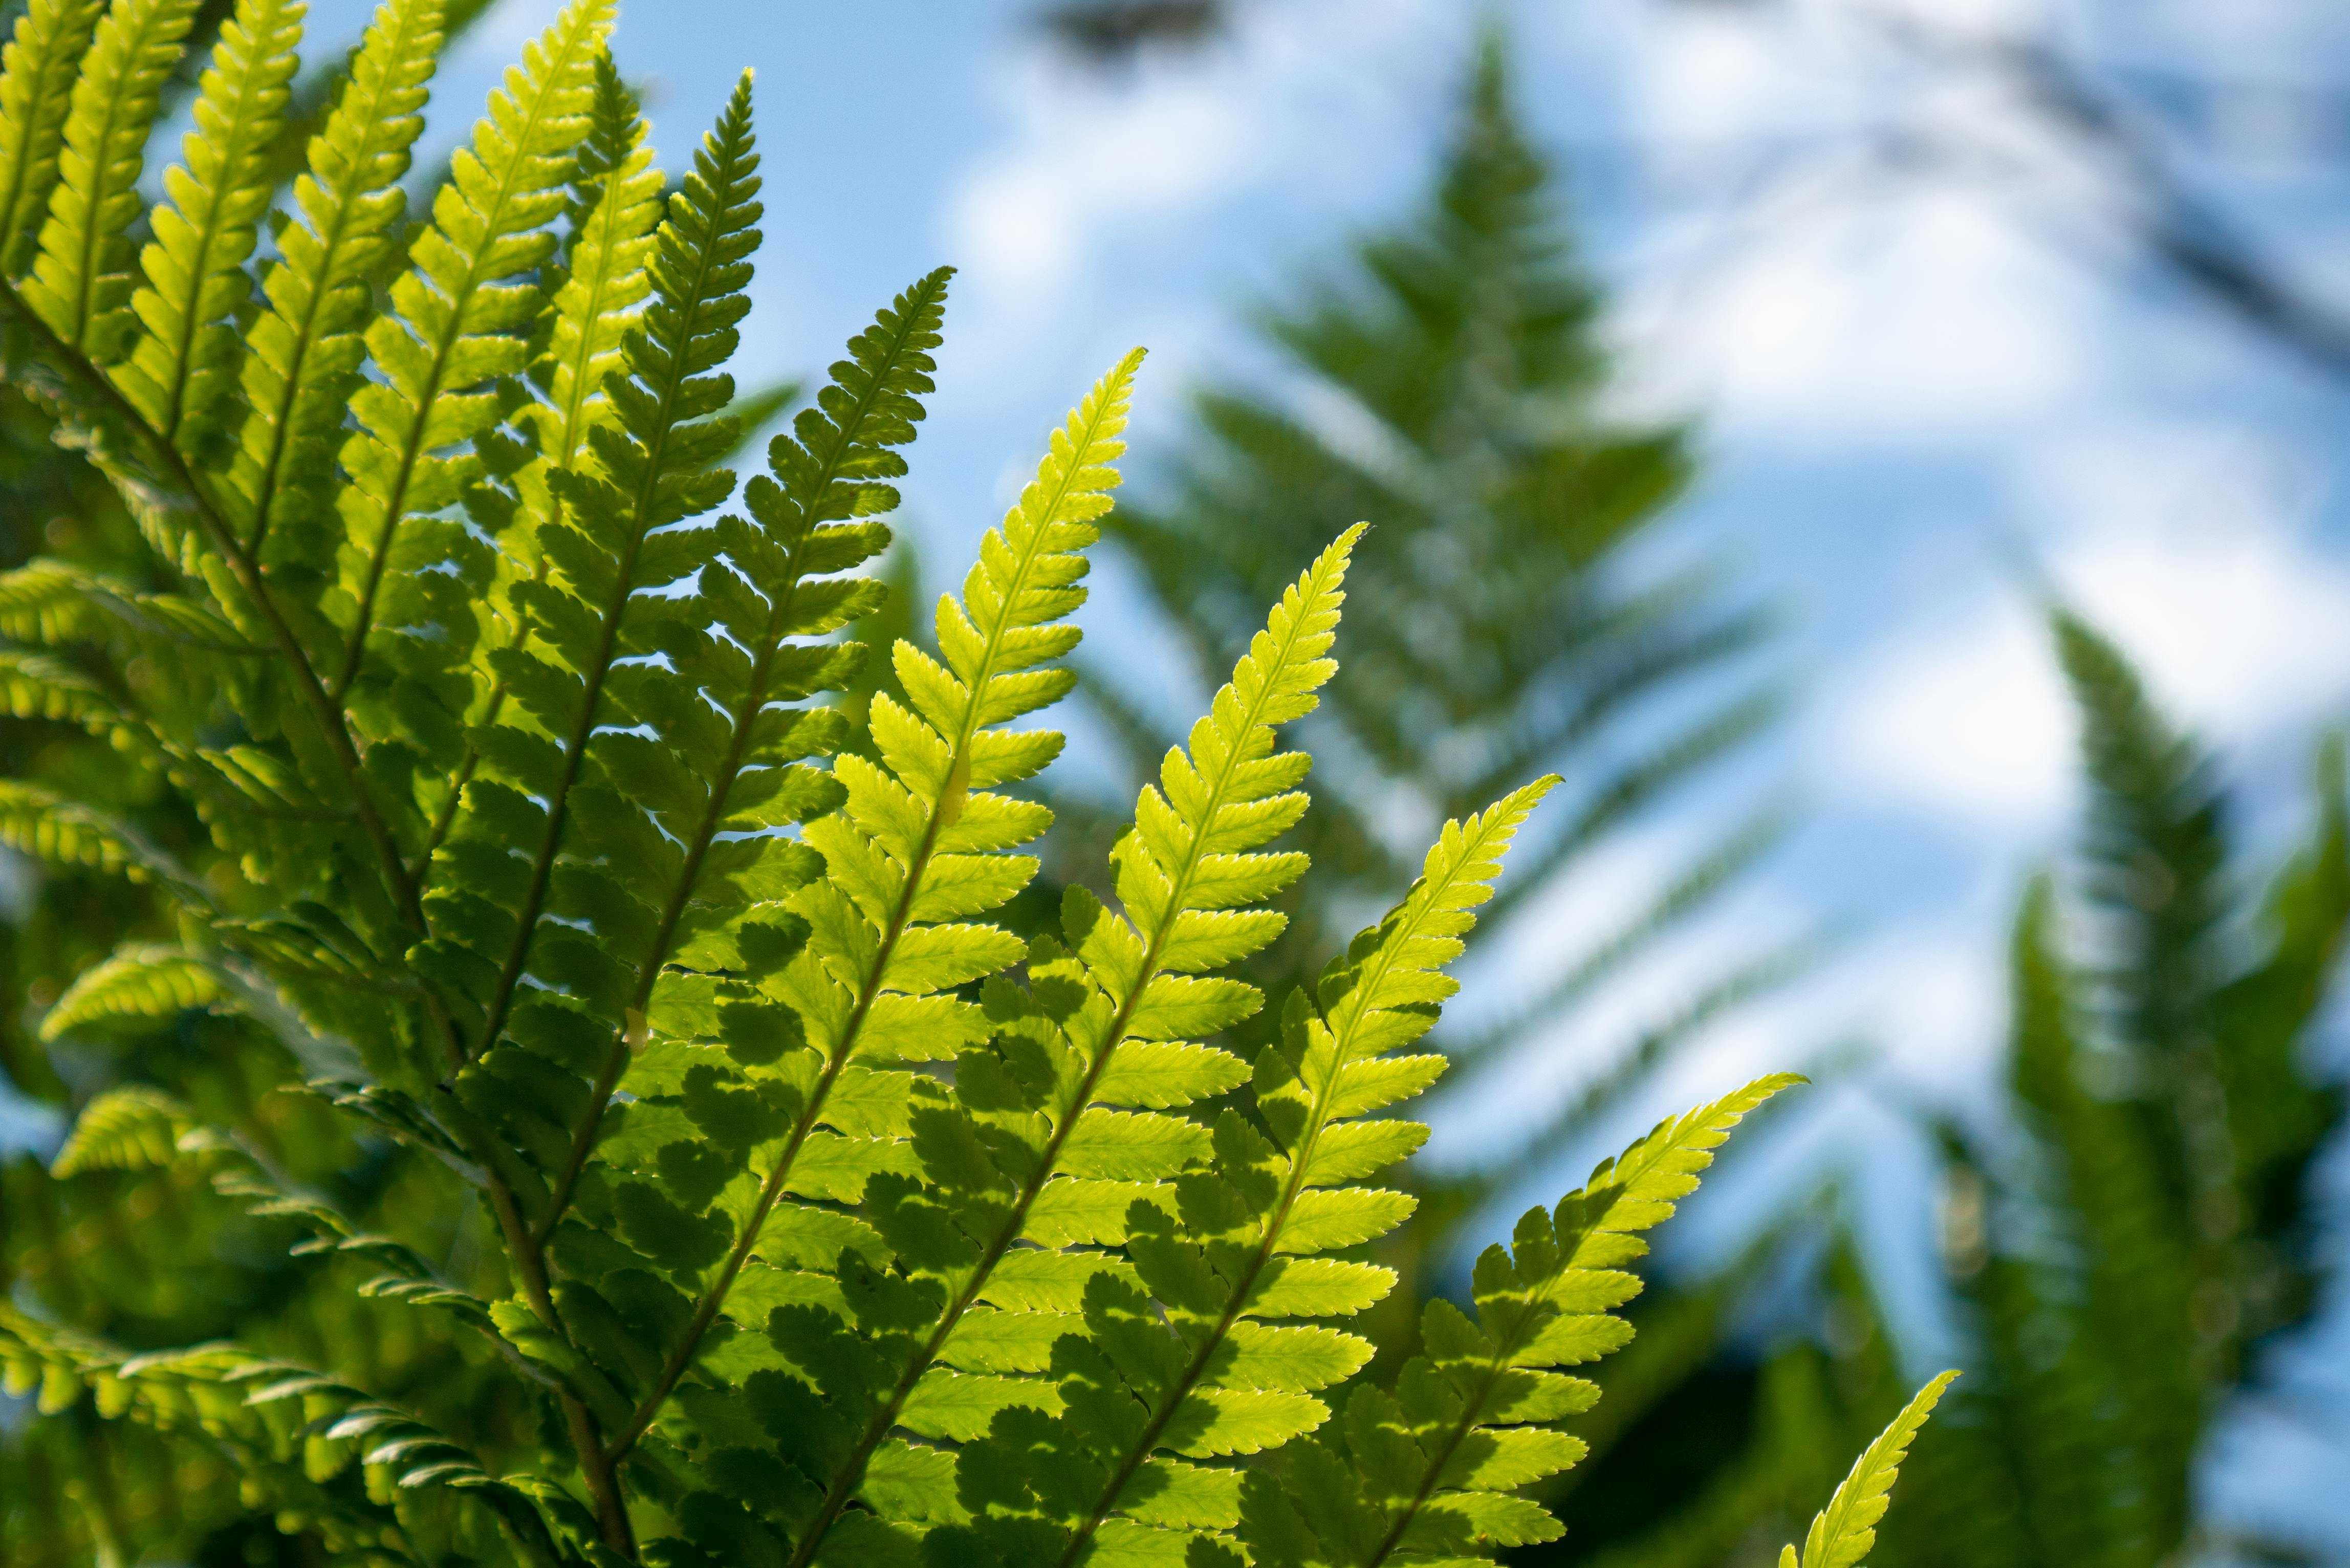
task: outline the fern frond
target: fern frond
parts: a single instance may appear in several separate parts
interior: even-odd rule
[[[36,221],[45,211],[57,176],[58,160],[77,74],[104,8],[103,0],[32,0],[16,24],[13,36],[0,58],[0,277],[15,278],[37,236]]]
[[[798,1312],[778,1334],[801,1381],[826,1407],[803,1437],[784,1435],[784,1455],[821,1490],[810,1515],[792,1521],[794,1568],[873,1529],[873,1515],[846,1511],[868,1485],[939,1494],[943,1456],[888,1439],[898,1427],[929,1438],[972,1439],[1009,1408],[1056,1408],[1052,1384],[1003,1374],[1044,1371],[1055,1336],[1076,1324],[1090,1278],[1116,1265],[1097,1256],[1014,1251],[1023,1240],[1052,1246],[1126,1241],[1133,1200],[1209,1151],[1206,1130],[1183,1118],[1111,1106],[1175,1106],[1237,1086],[1246,1071],[1233,1056],[1183,1041],[1254,1009],[1257,995],[1240,982],[1192,976],[1243,957],[1279,930],[1278,915],[1228,908],[1265,896],[1295,873],[1296,858],[1254,853],[1302,811],[1302,755],[1274,756],[1273,726],[1310,711],[1336,621],[1351,534],[1332,545],[1274,609],[1268,628],[1195,731],[1191,756],[1173,752],[1121,850],[1124,899],[1135,923],[1074,892],[1064,912],[1073,953],[1046,941],[1029,950],[1030,995],[995,981],[983,993],[998,1043],[957,1057],[953,1106],[910,1101],[913,1168],[882,1169],[863,1184],[874,1226],[901,1250],[910,1293],[883,1311]],[[971,700],[988,622],[966,623],[950,601],[941,605],[938,629],[952,674],[900,647],[898,670],[912,700],[934,721]],[[877,696],[874,730],[889,760],[910,757],[931,788],[957,784],[951,752],[932,740],[926,757],[890,729],[904,710]],[[797,1250],[797,1266],[842,1270],[842,1289],[863,1271],[852,1255]],[[818,1369],[845,1355],[872,1369],[855,1385],[827,1387]],[[1014,711],[1059,693],[1064,680],[1014,693]],[[843,757],[853,816],[858,810],[856,760]],[[1040,763],[1052,753],[1029,736],[1022,749]],[[992,608],[976,584],[966,587],[974,610]],[[858,886],[852,862],[833,877]]]
[[[193,21],[200,0],[116,0],[97,29],[73,89],[55,185],[32,274],[21,288],[26,302],[65,345],[101,365],[121,358],[137,326],[127,308],[132,289],[128,229],[141,209],[137,188],[148,136],[160,108],[160,92]]]
[[[895,655],[914,708],[878,700],[869,721],[881,763],[844,753],[835,763],[846,794],[842,810],[804,830],[830,872],[790,898],[807,932],[806,948],[761,989],[792,1007],[794,1045],[769,1067],[745,1055],[757,1076],[780,1079],[791,1117],[771,1147],[754,1151],[757,1195],[631,1431],[650,1421],[690,1364],[722,1304],[738,1324],[763,1325],[776,1297],[843,1261],[823,1213],[783,1199],[857,1198],[879,1171],[911,1171],[905,1136],[944,1096],[891,1064],[943,1057],[985,1035],[985,1016],[950,991],[1016,961],[1023,945],[976,917],[1002,905],[1035,877],[1035,858],[1005,854],[1045,830],[1049,812],[988,789],[1031,776],[1059,753],[1060,734],[998,727],[1059,698],[1071,678],[1055,664],[1079,638],[1063,620],[1085,600],[1083,549],[1098,536],[1139,353],[1107,373],[1055,437],[1035,479],[983,545],[960,602],[942,597],[936,612],[945,667],[901,641]],[[943,272],[920,284],[834,373],[837,380],[771,450],[775,482],[749,493],[754,516],[787,535],[829,518],[849,519],[895,502],[884,481],[902,470],[890,448],[910,436],[912,382],[895,385],[858,365],[911,327],[931,344]],[[854,1477],[820,1501],[796,1544],[811,1552],[845,1505]],[[858,1475],[891,1425],[886,1419],[851,1438]],[[837,532],[859,558],[879,543],[849,525]],[[872,433],[853,444],[841,438],[869,424]]]
[[[261,650],[242,639],[234,627],[197,601],[179,595],[142,592],[120,581],[55,559],[38,558],[13,571],[0,573],[0,636],[54,648],[78,643],[104,643],[125,635],[137,642],[159,644],[178,643],[208,652],[250,654]]]
[[[1044,1519],[1066,1532],[1055,1562],[1074,1565],[1089,1553],[1172,1555],[1180,1546],[1162,1532],[1228,1530],[1239,1521],[1242,1472],[1188,1461],[1274,1449],[1328,1419],[1317,1392],[1355,1374],[1373,1354],[1369,1340],[1302,1321],[1353,1314],[1385,1295],[1396,1276],[1384,1268],[1312,1256],[1373,1241],[1410,1214],[1409,1197],[1356,1184],[1417,1149],[1429,1130],[1417,1121],[1357,1118],[1416,1095],[1442,1071],[1444,1057],[1389,1055],[1424,1036],[1457,984],[1443,973],[1489,898],[1511,840],[1555,777],[1523,787],[1471,820],[1448,824],[1406,898],[1325,971],[1316,1002],[1293,997],[1281,1045],[1265,1048],[1255,1067],[1255,1103],[1271,1141],[1235,1111],[1218,1119],[1211,1167],[1176,1178],[1174,1211],[1138,1199],[1126,1218],[1128,1249],[1146,1294],[1107,1276],[1089,1284],[1084,1307],[1094,1354],[1064,1346],[1054,1358],[1065,1415],[1052,1441],[1027,1411],[1000,1418],[1001,1436],[965,1449],[959,1468],[972,1491],[993,1490],[991,1512]],[[1131,1401],[1140,1419],[1103,1424],[1095,1412]],[[1005,1495],[1007,1479],[1025,1472],[1025,1496]]]
[[[206,901],[174,861],[128,825],[106,813],[36,785],[0,778],[0,843],[28,856],[59,865],[77,866],[122,875],[134,881],[155,881],[200,905]]]
[[[188,1009],[211,1007],[229,994],[211,963],[182,948],[151,944],[127,945],[81,972],[41,1019],[39,1035],[49,1041],[69,1030],[98,1020],[128,1017],[165,1018]]]
[[[130,591],[63,562],[42,557],[0,576],[0,634],[18,640],[53,646],[100,637],[107,624],[104,605],[127,597]]]
[[[487,553],[455,521],[428,517],[457,501],[481,472],[478,456],[441,454],[480,435],[499,419],[499,400],[488,384],[524,370],[529,351],[525,333],[541,306],[531,274],[554,254],[557,238],[546,225],[563,212],[575,147],[590,129],[595,66],[610,26],[614,0],[573,0],[510,72],[435,198],[433,223],[410,245],[413,267],[391,286],[391,311],[366,326],[366,347],[385,379],[361,386],[350,403],[358,426],[339,454],[350,479],[338,501],[347,536],[338,554],[336,619],[340,643],[330,689],[370,739],[400,738],[432,753],[457,745],[456,717],[470,699],[433,691],[432,672],[459,663],[475,633],[475,596],[490,567]],[[420,702],[400,699],[413,682],[449,714],[442,735],[417,736]],[[372,647],[396,637],[398,655],[381,649],[382,679],[372,691],[356,691]],[[400,628],[433,628],[433,637],[400,636]]]
[[[2089,896],[2117,917],[2123,946],[2110,979],[2120,1044],[2163,1058],[2165,1070],[2210,1072],[2210,1064],[2192,1063],[2192,1041],[2209,1034],[2210,1001],[2221,967],[2214,937],[2228,910],[2226,807],[2209,753],[2168,721],[2121,650],[2079,618],[2060,610],[2052,617],[2054,639],[2082,720],[2082,754],[2092,794],[2085,842]]]
[[[44,1412],[60,1411],[88,1392],[101,1417],[132,1420],[220,1451],[248,1491],[289,1527],[317,1528],[331,1551],[418,1561],[410,1549],[394,1489],[439,1483],[494,1511],[536,1563],[552,1564],[562,1559],[554,1543],[556,1532],[577,1533],[577,1505],[528,1475],[494,1478],[470,1451],[421,1420],[331,1376],[219,1344],[139,1355],[102,1340],[43,1324],[11,1307],[0,1304],[0,1365],[12,1395],[37,1387]],[[380,1473],[386,1487],[358,1490],[330,1483],[357,1466]]]
[[[480,722],[494,724],[503,714],[510,692],[496,670],[496,660],[528,637],[528,618],[515,603],[515,584],[543,579],[549,568],[537,541],[541,526],[561,514],[549,483],[556,472],[602,472],[588,438],[590,429],[614,424],[618,415],[601,388],[608,374],[626,374],[625,335],[635,327],[652,286],[647,268],[661,209],[662,176],[653,168],[638,105],[605,54],[598,54],[589,132],[579,146],[569,202],[569,269],[549,263],[543,276],[559,280],[547,306],[549,350],[530,370],[548,398],[526,402],[509,418],[537,447],[536,454],[521,458],[511,480],[512,505],[485,487],[469,499],[469,506],[503,519],[484,620],[485,634],[476,656],[475,686],[488,689]],[[481,755],[469,742],[437,805],[421,857],[428,862],[444,841]],[[518,444],[493,431],[481,438],[484,452]]]
[[[2140,1474],[2117,1490],[2105,1532],[2149,1542],[2168,1539],[2181,1514],[2157,1478],[2183,1475],[2196,1445],[2199,1391],[2189,1240],[2173,1209],[2156,1132],[2137,1106],[2090,1093],[2080,979],[2057,945],[2059,916],[2051,883],[2041,877],[2026,892],[2011,940],[2012,1081],[2025,1127],[2043,1139],[2053,1168],[2043,1217],[2077,1247],[2062,1271],[2036,1270],[2021,1276],[2017,1286],[2031,1285],[2043,1321],[2025,1332],[2045,1333],[2054,1324],[2080,1343],[2060,1375],[2076,1389],[2095,1388],[2093,1401],[2076,1414],[2095,1434],[2086,1441]]]
[[[230,406],[244,344],[230,318],[247,303],[251,281],[244,269],[272,195],[270,155],[283,127],[306,7],[301,0],[242,0],[223,29],[193,108],[194,127],[183,142],[183,161],[162,177],[168,202],[151,213],[154,236],[140,258],[147,281],[130,303],[146,329],[115,375],[116,384],[162,439],[192,453],[201,453],[234,421]]]
[[[623,338],[652,289],[647,267],[661,211],[662,176],[653,169],[642,116],[607,54],[596,61],[596,93],[589,136],[579,149],[584,176],[574,176],[575,226],[570,238],[565,281],[552,302],[554,326],[545,368],[547,400],[527,406],[518,420],[536,431],[541,460],[552,468],[598,472],[588,431],[614,418],[602,384],[624,361]]]
[[[1856,1568],[1876,1542],[1875,1525],[1884,1517],[1889,1503],[1889,1492],[1910,1445],[1943,1394],[1960,1374],[1950,1370],[1928,1383],[1860,1457],[1810,1529],[1800,1559],[1792,1544],[1783,1547],[1779,1568]]]
[[[671,836],[676,853],[619,872],[648,918],[641,948],[619,952],[629,971],[621,1016],[665,1027],[721,994],[746,1026],[758,1006],[741,979],[783,963],[806,928],[783,901],[816,867],[777,830],[832,810],[841,791],[801,759],[837,751],[847,728],[835,711],[786,707],[847,682],[859,649],[817,640],[868,611],[880,598],[880,585],[848,573],[887,545],[888,528],[873,519],[894,509],[898,493],[883,481],[904,471],[893,449],[911,441],[931,369],[948,275],[941,269],[908,289],[849,349],[820,402],[770,446],[775,478],[754,476],[744,494],[751,519],[723,517],[710,542],[724,557],[704,568],[693,591],[671,599],[661,662],[615,673],[628,703],[668,749],[615,740],[614,781]],[[630,1055],[627,1029],[609,1035],[539,1235],[557,1223]]]
[[[167,1165],[176,1157],[179,1139],[196,1125],[192,1110],[176,1098],[151,1085],[131,1085],[107,1091],[85,1105],[51,1164],[52,1174],[64,1179],[92,1169],[134,1169]]]
[[[2121,649],[2077,617],[2058,609],[2051,628],[2081,717],[2082,760],[2091,793],[2082,850],[2084,890],[2101,913],[2101,950],[2069,977],[2046,916],[2040,916],[2041,963],[2057,984],[2077,983],[2084,1006],[2074,1060],[2103,1052],[2130,1086],[2116,1097],[2089,1094],[2077,1080],[2057,1086],[2049,1069],[2051,1120],[2086,1243],[2091,1318],[2108,1345],[2130,1346],[2118,1390],[2129,1404],[2133,1449],[2144,1459],[2153,1540],[2183,1539],[2201,1405],[2235,1361],[2236,1313],[2196,1308],[2193,1300],[2232,1299],[2240,1277],[2239,1236],[2247,1209],[2228,1122],[2225,1073],[2216,1055],[2220,989],[2234,964],[2226,803],[2210,754],[2164,715]]]
[[[365,1262],[380,1272],[358,1284],[357,1294],[445,1313],[511,1355],[493,1321],[490,1303],[446,1280],[428,1260],[391,1235],[364,1229],[328,1199],[296,1189],[246,1141],[207,1127],[182,1126],[176,1137],[180,1151],[225,1157],[226,1164],[213,1173],[213,1185],[223,1195],[241,1202],[248,1214],[259,1219],[292,1221],[310,1231],[310,1236],[288,1250],[292,1256],[328,1255]]]
[[[113,697],[103,685],[72,662],[53,655],[22,649],[0,649],[0,711],[20,719],[44,719],[80,723],[97,732],[110,728],[121,716]]]
[[[515,709],[477,731],[474,744],[492,764],[466,785],[458,820],[437,854],[428,905],[434,932],[417,961],[472,1007],[473,1055],[489,1052],[503,1037],[525,974],[539,964],[613,1025],[619,1024],[632,978],[619,955],[641,940],[644,898],[614,875],[664,878],[677,854],[619,800],[649,750],[607,726],[643,722],[614,684],[616,665],[644,651],[666,616],[661,603],[638,594],[695,571],[706,540],[698,531],[654,533],[710,508],[733,490],[733,474],[710,464],[734,435],[722,410],[731,394],[731,379],[712,372],[732,350],[758,215],[747,75],[724,109],[661,231],[654,304],[628,345],[632,378],[609,383],[621,424],[597,431],[597,448],[608,479],[561,473],[567,516],[542,534],[555,572],[513,585],[513,599],[530,621],[531,641],[493,656]],[[573,874],[556,877],[577,798],[586,802]],[[598,921],[599,941],[541,919],[548,913]]]
[[[1301,1441],[1287,1451],[1280,1480],[1263,1472],[1243,1482],[1240,1537],[1255,1561],[1284,1568],[1313,1562],[1375,1568],[1391,1559],[1489,1558],[1500,1548],[1555,1539],[1561,1528],[1547,1511],[1515,1490],[1577,1462],[1584,1445],[1553,1425],[1596,1399],[1594,1384],[1548,1369],[1592,1361],[1623,1346],[1631,1329],[1609,1311],[1638,1293],[1640,1280],[1620,1267],[1647,1251],[1639,1233],[1669,1218],[1738,1121],[1798,1078],[1782,1074],[1666,1121],[1548,1212],[1534,1208],[1520,1220],[1510,1250],[1492,1246],[1478,1261],[1472,1283],[1475,1320],[1440,1298],[1424,1310],[1420,1337],[1427,1352],[1404,1367],[1392,1394],[1368,1387],[1354,1394],[1335,1433]]]
[[[2314,829],[2267,888],[2259,912],[2265,946],[2255,964],[2230,981],[2215,999],[2221,1070],[2226,1075],[2229,1121],[2242,1190],[2270,1193],[2287,1184],[2277,1178],[2310,1158],[2337,1113],[2334,1089],[2308,1080],[2303,1049],[2311,1023],[2328,994],[2329,980],[2350,933],[2350,785],[2344,737],[2334,733],[2319,747],[2312,782]]]
[[[386,0],[371,19],[336,106],[307,149],[306,169],[294,179],[291,220],[277,235],[278,259],[264,274],[261,291],[267,305],[250,330],[241,375],[247,410],[224,486],[248,551],[276,565],[299,564],[318,576],[333,569],[333,530],[322,523],[332,508],[327,493],[345,415],[365,351],[361,332],[370,316],[369,283],[393,244],[405,200],[398,182],[406,171],[442,35],[442,0]]]

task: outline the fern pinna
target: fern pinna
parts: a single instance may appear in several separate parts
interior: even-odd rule
[[[1573,1462],[1590,1386],[1557,1371],[1619,1345],[1627,1259],[1774,1078],[1669,1123],[1478,1268],[1475,1320],[1440,1302],[1393,1391],[1364,1386],[1371,1345],[1336,1324],[1380,1301],[1396,1276],[1354,1254],[1409,1216],[1410,1197],[1367,1184],[1427,1135],[1389,1112],[1435,1081],[1442,1058],[1410,1053],[1453,988],[1446,974],[1547,778],[1445,829],[1404,899],[1278,1012],[1277,1040],[1247,1061],[1214,1043],[1265,1002],[1229,971],[1280,935],[1309,757],[1279,739],[1331,675],[1356,527],[1289,586],[1184,745],[1169,751],[1111,857],[1108,900],[1072,889],[1055,934],[1023,941],[990,919],[1032,881],[1051,813],[1022,792],[1064,743],[1029,718],[1060,700],[1141,355],[1122,358],[1073,411],[920,648],[902,640],[859,734],[838,704],[867,650],[841,634],[882,602],[873,577],[940,341],[948,274],[920,278],[880,312],[744,483],[731,376],[762,211],[747,75],[665,200],[635,99],[606,50],[611,0],[573,0],[507,75],[411,235],[400,186],[448,17],[440,0],[384,0],[274,218],[303,12],[295,0],[242,0],[221,30],[142,249],[138,181],[193,0],[32,0],[0,75],[0,247],[8,364],[139,517],[151,556],[143,583],[42,560],[0,578],[10,711],[99,736],[156,787],[130,811],[25,781],[0,781],[0,837],[27,856],[143,882],[169,920],[131,929],[48,1006],[46,1038],[232,1020],[273,1084],[342,1129],[290,1160],[276,1097],[195,1105],[167,1083],[121,1082],[84,1105],[52,1179],[191,1169],[376,1317],[440,1340],[505,1403],[374,1389],[349,1333],[186,1347],[126,1345],[37,1292],[0,1311],[0,1360],[50,1415],[114,1417],[234,1466],[244,1502],[351,1561],[715,1563],[1378,1563],[1484,1555],[1559,1528],[1515,1490]]]

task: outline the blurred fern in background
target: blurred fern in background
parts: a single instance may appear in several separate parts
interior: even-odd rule
[[[2318,749],[2305,828],[2281,867],[2262,876],[2247,859],[2217,757],[2163,715],[2122,651],[2076,615],[2057,610],[2049,627],[2080,718],[2085,825],[2074,857],[2025,889],[2010,941],[2010,1020],[2000,1117],[1979,1123],[1930,1112],[1923,1128],[1941,1153],[1941,1303],[1972,1372],[1916,1451],[1919,1504],[1894,1519],[1872,1560],[1883,1568],[2099,1564],[2137,1568],[2217,1554],[2275,1562],[2311,1561],[2302,1542],[2258,1539],[2198,1508],[2198,1476],[2222,1418],[2245,1397],[2282,1396],[2272,1352],[2313,1311],[2327,1266],[2312,1163],[2344,1124],[2344,1088],[2314,1036],[2336,1000],[2350,908],[2350,802],[2339,738]],[[1903,1345],[1853,1236],[1838,1220],[1762,1243],[1729,1283],[1664,1304],[1646,1320],[1669,1395],[1651,1409],[1650,1428],[1566,1483],[1590,1528],[1527,1557],[1616,1568],[1690,1568],[1763,1559],[1850,1449],[1906,1398]],[[1718,1324],[1736,1300],[1809,1293],[1798,1331],[1766,1349],[1756,1376],[1725,1362],[1708,1334],[1654,1331],[1679,1321]],[[1619,1427],[1642,1402],[1630,1356],[1606,1382]],[[1654,1522],[1655,1500],[1700,1482],[1669,1522]],[[1714,1426],[1690,1444],[1700,1409]]]

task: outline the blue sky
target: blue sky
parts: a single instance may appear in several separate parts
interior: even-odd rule
[[[1787,1159],[1810,1173],[1864,1157],[1919,1169],[1890,1103],[1904,1096],[1979,1102],[2000,1040],[2002,927],[2023,872],[2063,844],[2070,805],[2068,719],[2020,587],[2026,561],[2131,648],[2172,706],[2225,748],[2263,843],[2291,828],[2309,737],[2350,695],[2350,516],[2340,452],[2350,385],[2303,367],[2147,266],[2118,235],[2111,180],[1987,75],[1918,68],[1881,21],[1908,11],[1963,31],[2053,27],[2116,68],[2314,82],[2350,41],[2350,15],[2315,0],[2164,0],[2043,6],[2035,0],[1525,0],[1512,5],[1528,117],[1565,166],[1589,257],[1613,290],[1627,411],[1697,420],[1709,466],[1675,529],[1681,546],[1723,549],[1783,606],[1801,706],[1765,755],[1626,844],[1521,924],[1477,979],[1505,997],[1514,954],[1567,947],[1632,900],[1742,796],[1783,789],[1807,810],[1796,840],[1714,921],[1624,981],[1502,1093],[1450,1106],[1435,1152],[1521,1132],[1744,937],[1820,925],[1846,935],[1841,961],[1691,1052],[1640,1115],[1860,1039],[1882,1065],[1822,1103]],[[756,69],[767,232],[738,372],[745,383],[819,370],[890,293],[941,261],[962,268],[904,516],[936,580],[959,569],[1067,405],[1128,345],[1150,346],[1135,434],[1137,472],[1180,431],[1183,388],[1206,375],[1268,375],[1238,318],[1419,192],[1477,8],[1460,0],[1257,0],[1234,35],[1199,56],[1099,78],[1071,71],[1024,28],[1025,0],[632,0],[614,43],[625,73],[646,85],[662,163],[677,168],[744,66]],[[2295,126],[2242,106],[2216,115],[2197,175],[2309,282],[2350,304],[2350,182],[2318,171]],[[2303,1504],[2345,1444],[2270,1425],[2215,1475],[2235,1509],[2350,1536]],[[433,133],[445,147],[556,0],[505,0],[441,74]],[[1149,671],[1159,646],[1132,584],[1111,563],[1086,618],[1097,647],[1128,671]],[[1921,1186],[1890,1181],[1870,1213],[1889,1275],[1914,1272],[1929,1241]],[[2350,1314],[2335,1313],[2315,1376],[2350,1396]],[[318,47],[357,29],[360,5],[321,0]]]

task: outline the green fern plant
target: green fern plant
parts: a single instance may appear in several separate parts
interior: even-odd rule
[[[0,98],[26,107],[16,188],[48,184],[26,272],[0,282],[9,365],[130,506],[162,587],[144,590],[47,562],[0,576],[17,706],[86,727],[157,783],[144,810],[24,781],[0,790],[0,839],[28,856],[142,884],[170,914],[169,931],[130,930],[48,1006],[46,1033],[221,1024],[302,1064],[301,1106],[400,1176],[374,1187],[295,1162],[270,1098],[222,1107],[129,1082],[82,1104],[51,1175],[68,1185],[160,1169],[199,1175],[382,1325],[442,1341],[512,1419],[426,1386],[388,1397],[359,1345],[249,1339],[138,1348],[109,1334],[108,1302],[0,1307],[0,1364],[55,1421],[129,1421],[168,1452],[229,1468],[251,1506],[348,1561],[652,1563],[1336,1562],[1479,1558],[1560,1528],[1516,1490],[1578,1457],[1557,1424],[1594,1393],[1565,1372],[1621,1345],[1632,1260],[1738,1121],[1792,1081],[1771,1077],[1668,1123],[1480,1263],[1471,1314],[1439,1302],[1391,1392],[1361,1379],[1369,1344],[1326,1323],[1372,1307],[1396,1276],[1357,1254],[1409,1217],[1413,1198],[1364,1184],[1426,1136],[1395,1116],[1445,1064],[1409,1050],[1434,1024],[1460,946],[1546,778],[1448,826],[1399,903],[1282,1007],[1278,1037],[1246,1059],[1217,1045],[1264,1000],[1229,971],[1281,936],[1310,758],[1279,741],[1328,680],[1357,525],[1284,590],[1185,745],[1169,751],[1111,854],[1113,904],[1073,888],[1052,934],[1023,941],[989,920],[1032,881],[1051,812],[1022,792],[1063,747],[1056,732],[1015,726],[1068,693],[1087,559],[1109,505],[1139,351],[1084,399],[934,624],[934,652],[900,639],[857,750],[839,705],[865,650],[839,635],[882,599],[871,578],[938,345],[948,275],[922,277],[878,315],[746,484],[724,464],[741,438],[730,375],[761,216],[747,75],[664,204],[635,105],[605,51],[611,0],[573,0],[503,81],[417,232],[395,245],[400,178],[444,16],[435,0],[386,0],[308,150],[275,256],[251,268],[293,79],[300,16],[285,0],[243,0],[222,32],[133,278],[140,161],[192,5],[120,0],[92,27],[54,5],[11,55]],[[1866,1530],[1897,1459],[1885,1450],[1830,1537]],[[88,1533],[110,1554],[130,1549],[100,1501]]]

